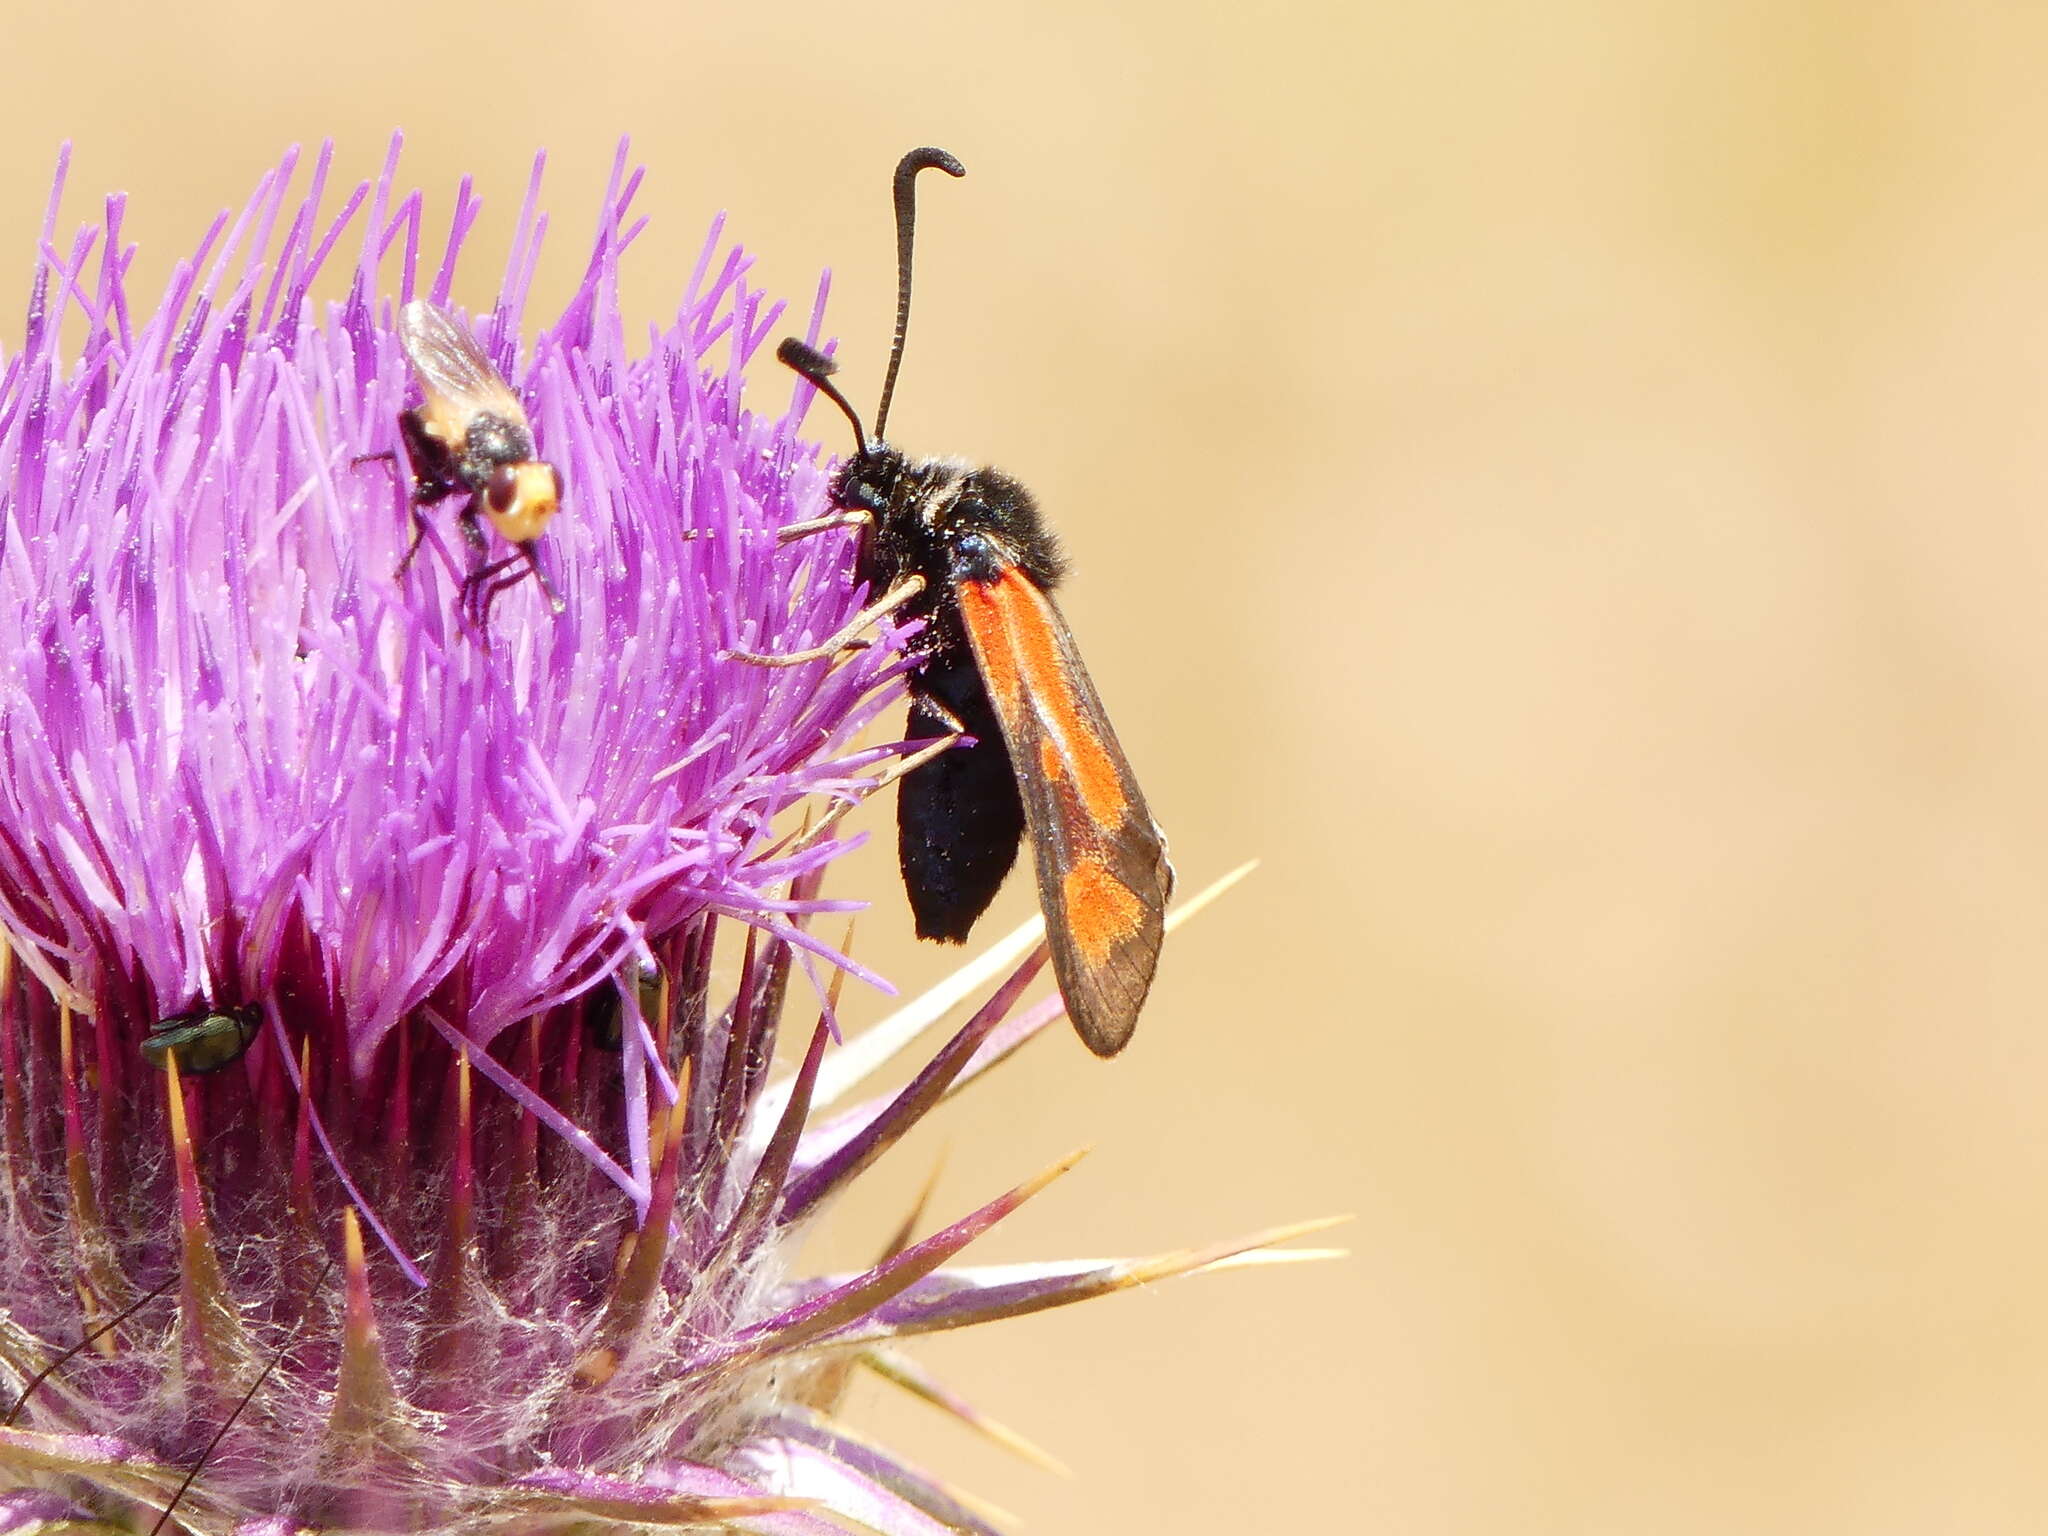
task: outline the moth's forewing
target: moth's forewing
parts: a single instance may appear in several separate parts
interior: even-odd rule
[[[1174,881],[1165,846],[1056,605],[1033,581],[1012,566],[989,581],[964,580],[956,588],[960,613],[1007,748],[1034,848],[1039,894],[1059,986],[1077,1031],[1097,1055],[1115,1055],[1128,1041],[1152,981],[1164,934],[1164,912]]]

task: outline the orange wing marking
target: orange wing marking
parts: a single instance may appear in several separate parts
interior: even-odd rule
[[[1141,901],[1098,859],[1091,857],[1074,863],[1063,875],[1062,882],[1069,931],[1090,966],[1103,966],[1117,947],[1136,932],[1146,911]]]
[[[1013,665],[1014,655],[1009,645],[984,644],[980,658],[980,666],[984,682],[992,694],[999,713],[1006,718],[1014,718],[1021,710],[1022,679]],[[994,584],[967,581],[960,584],[958,596],[964,619],[970,631],[986,639],[1003,634],[1006,622],[996,600]]]
[[[1005,718],[1016,718],[1027,692],[1050,740],[1041,749],[1041,765],[1053,779],[1062,776],[1064,766],[1070,764],[1091,817],[1107,828],[1116,826],[1129,813],[1119,774],[1081,710],[1057,636],[1058,619],[1038,587],[1015,568],[1005,570],[994,582],[963,582],[958,592],[964,619],[982,641],[980,648],[983,678]],[[1065,764],[1055,767],[1054,745]],[[997,634],[1009,642],[1004,645],[990,643]],[[1012,670],[1012,657],[1021,670]]]

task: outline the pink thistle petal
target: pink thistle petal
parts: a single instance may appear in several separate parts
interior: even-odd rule
[[[881,1536],[957,1536],[963,1530],[981,1536],[999,1536],[992,1527],[978,1520],[966,1526],[942,1521],[865,1473],[850,1466],[827,1451],[786,1435],[757,1438],[741,1446],[735,1461],[766,1484],[807,1498]]]
[[[1278,1227],[1196,1249],[1180,1250],[1140,1259],[1060,1262],[939,1270],[872,1310],[863,1320],[828,1335],[825,1341],[835,1345],[870,1343],[891,1338],[955,1329],[1020,1316],[1246,1260],[1258,1252],[1341,1223],[1348,1218],[1338,1216]],[[1334,1256],[1325,1251],[1281,1251],[1261,1256],[1269,1260],[1323,1259]],[[828,1279],[812,1283],[833,1294],[842,1286]]]
[[[798,1171],[783,1207],[783,1220],[796,1221],[867,1167],[943,1099],[1045,964],[1049,951],[1041,944],[901,1093],[879,1105],[867,1106],[807,1133],[799,1153]]]
[[[523,1503],[550,1516],[625,1521],[640,1524],[694,1526],[809,1510],[815,1500],[746,1490],[711,1496],[595,1474],[552,1470],[533,1473],[515,1482],[501,1501],[509,1510],[518,1511]],[[521,1493],[530,1493],[542,1496],[522,1501]]]
[[[94,1518],[93,1512],[54,1492],[39,1490],[22,1490],[13,1492],[0,1492],[0,1536],[7,1536],[11,1533],[35,1533],[47,1527],[73,1522],[86,1523]]]
[[[738,1332],[731,1343],[700,1355],[689,1367],[700,1371],[739,1358],[784,1354],[868,1316],[911,1287],[1081,1161],[1086,1152],[1077,1150],[973,1213],[856,1277],[826,1286],[794,1307]]]
[[[965,1496],[922,1470],[868,1442],[844,1428],[798,1410],[784,1410],[771,1420],[772,1433],[755,1444],[772,1443],[776,1438],[808,1446],[951,1530],[975,1536],[1002,1536],[1002,1532],[973,1509]],[[748,1456],[748,1448],[742,1448],[741,1457]]]

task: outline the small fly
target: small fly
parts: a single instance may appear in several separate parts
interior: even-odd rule
[[[424,393],[421,405],[401,412],[398,423],[412,473],[411,507],[416,530],[396,573],[401,578],[416,556],[428,526],[423,510],[457,494],[466,498],[459,515],[464,536],[476,561],[462,586],[462,601],[481,631],[496,593],[519,581],[529,568],[557,614],[565,607],[537,559],[537,540],[560,507],[562,476],[552,463],[538,458],[527,410],[467,327],[438,305],[416,299],[403,306],[397,334]],[[514,555],[491,562],[484,520],[517,549]],[[389,450],[359,460],[396,458]]]

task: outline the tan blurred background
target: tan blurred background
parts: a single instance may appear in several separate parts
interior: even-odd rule
[[[456,2],[297,12],[221,4],[8,10],[0,117],[0,268],[24,283],[56,141],[76,138],[71,216],[126,187],[145,291],[289,141],[335,136],[350,174],[369,170],[394,124],[439,217],[460,171],[476,173],[488,216],[458,299],[487,293],[535,145],[552,148],[550,297],[566,290],[619,132],[652,168],[626,300],[643,319],[665,307],[720,205],[774,287],[801,297],[828,263],[857,399],[872,399],[890,318],[887,169],[913,143],[952,148],[971,178],[927,188],[919,319],[894,424],[904,445],[994,457],[1038,487],[1077,558],[1067,609],[1191,884],[1257,854],[1264,871],[1173,948],[1135,1048],[1104,1067],[1062,1033],[958,1106],[943,1134],[896,1155],[822,1245],[825,1260],[861,1251],[950,1146],[938,1207],[950,1216],[1079,1141],[1098,1155],[986,1245],[986,1258],[1149,1251],[1326,1211],[1356,1211],[1344,1264],[1205,1278],[932,1346],[927,1360],[1075,1466],[1071,1483],[1024,1469],[876,1387],[854,1414],[1046,1532],[2022,1532],[2048,1528],[2048,1038],[2040,1006],[2048,898],[2048,444],[2048,11],[1965,3],[1141,6],[547,5]],[[875,855],[846,883],[884,896],[865,951],[910,984],[935,977]]]

